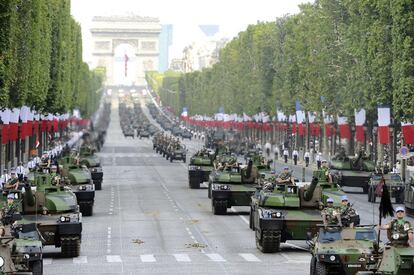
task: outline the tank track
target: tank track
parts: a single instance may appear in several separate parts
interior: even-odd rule
[[[271,253],[279,251],[280,248],[281,234],[280,230],[276,230],[266,229],[267,230],[262,230],[261,239],[258,239],[258,238],[256,233],[256,243],[257,247],[261,252],[266,253]]]
[[[81,244],[80,236],[76,235],[71,235],[73,236],[62,236],[60,237],[61,245],[61,252],[63,257],[78,257],[80,254],[80,242]]]

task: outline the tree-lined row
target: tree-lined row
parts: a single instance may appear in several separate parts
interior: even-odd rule
[[[290,114],[295,114],[295,101],[299,100],[304,110],[317,112],[322,123],[322,110],[332,115],[343,115],[350,118],[354,116],[354,111],[363,108],[367,111],[367,121],[376,121],[377,105],[390,103],[393,116],[400,121],[414,121],[414,27],[414,2],[406,0],[372,0],[368,1],[338,0],[319,0],[312,4],[301,5],[299,14],[279,18],[274,22],[251,25],[223,48],[220,54],[220,61],[210,69],[176,76],[165,76],[158,86],[154,85],[154,79],[162,79],[159,75],[155,78],[155,73],[149,73],[150,79],[149,83],[159,94],[164,103],[173,106],[178,115],[183,107],[188,107],[189,114],[215,114],[221,106],[228,113],[239,113],[256,114],[262,111],[275,115],[277,110]]]
[[[99,89],[102,81],[102,75],[89,70],[88,65],[82,61],[82,42],[80,25],[70,16],[70,0],[9,0],[0,2],[0,97],[1,107],[13,108],[25,105],[42,113],[64,113],[75,108],[80,109],[83,116],[87,117],[97,108],[100,95]]]

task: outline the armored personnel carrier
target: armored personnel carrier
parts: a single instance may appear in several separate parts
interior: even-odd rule
[[[15,239],[13,236],[2,236],[0,239],[0,274],[6,274],[27,275],[31,275],[33,274],[30,270],[27,260],[28,255],[22,254],[16,254]],[[41,272],[36,274],[42,274]]]
[[[14,190],[8,191],[15,195],[15,201],[19,203],[18,208],[20,212],[24,217],[18,224],[22,224],[35,223],[42,237],[41,240],[44,245],[53,245],[61,248],[62,255],[66,257],[77,257],[80,253],[80,247],[82,228],[82,214],[80,213],[75,194],[68,187],[57,184],[53,179],[52,174],[35,172],[33,178],[33,187],[25,185],[25,192]]]
[[[368,184],[372,173],[375,172],[375,166],[374,162],[370,160],[364,153],[365,152],[359,151],[357,158],[349,157],[343,154],[337,156],[333,158],[330,164],[331,173],[334,177],[334,181],[338,183],[340,186],[361,187],[364,193],[368,192],[369,185]]]
[[[322,197],[322,189],[318,184],[318,179],[314,177],[310,185],[282,184],[270,184],[263,188],[258,187],[256,193],[251,197],[250,224],[250,228],[255,231],[256,245],[259,250],[265,253],[277,252],[280,247],[280,243],[289,240],[306,240],[309,233],[312,234],[317,234],[317,225],[322,223],[322,218],[320,213]]]
[[[310,275],[333,274],[356,274],[359,272],[372,272],[376,270],[378,260],[377,253],[378,249],[377,244],[377,235],[374,226],[359,226],[352,228],[330,227],[326,228],[320,227],[317,235],[313,240],[309,242],[312,256],[310,266]]]
[[[22,220],[22,216],[18,211],[18,205],[14,204],[11,207],[7,206],[1,209],[1,223],[3,226],[3,231],[1,235],[12,237],[14,237],[10,243],[12,250],[12,255],[15,259],[15,263],[26,268],[26,270],[33,272],[34,275],[41,275],[43,271],[43,246],[40,240],[38,232],[35,223],[19,224],[15,222]],[[7,196],[6,192],[2,195]]]
[[[166,153],[166,157],[167,161],[169,158],[170,162],[173,162],[173,160],[182,160],[185,164],[186,162],[186,156],[187,150],[185,145],[183,144],[170,144],[167,148]]]
[[[70,156],[66,156],[59,160],[60,173],[64,178],[68,180],[68,186],[73,192],[77,198],[77,202],[79,206],[80,210],[84,216],[92,216],[93,212],[94,199],[95,195],[95,188],[92,180],[90,171],[84,166],[78,164],[76,159]]]
[[[89,170],[96,190],[102,190],[103,172],[99,157],[95,154],[95,150],[89,145],[84,145],[80,147],[79,154],[79,159],[80,157],[79,164],[81,165],[85,165]]]
[[[190,162],[188,166],[188,171],[189,187],[192,189],[199,189],[202,182],[208,181],[210,174],[214,168],[213,163],[213,159],[212,152],[210,152],[206,149],[199,151],[190,158]]]
[[[395,199],[395,203],[400,204],[404,203],[404,193],[406,184],[402,180],[401,176],[398,174],[391,173],[387,174],[373,174],[369,182],[368,197],[368,202],[376,202],[377,197],[381,197],[382,189],[381,185],[383,180],[387,187],[391,197]],[[380,190],[376,189],[380,188]]]
[[[221,215],[226,214],[227,208],[231,208],[233,206],[249,206],[250,204],[251,197],[255,191],[256,181],[258,177],[257,169],[251,163],[247,166],[242,166],[237,163],[226,163],[224,166],[216,168],[210,175],[209,180],[209,192],[211,200],[212,210],[215,215]]]
[[[378,265],[376,274],[389,275],[409,275],[414,274],[414,249],[409,247],[396,247],[386,245],[383,250]]]

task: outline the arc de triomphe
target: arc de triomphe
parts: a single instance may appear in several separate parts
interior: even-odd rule
[[[118,46],[122,44],[127,44],[133,47],[135,53],[134,62],[130,63],[135,65],[134,70],[130,70],[135,73],[132,77],[132,85],[137,86],[145,86],[145,71],[150,70],[158,70],[159,58],[159,35],[161,31],[161,26],[158,18],[135,16],[97,16],[92,19],[92,23],[91,32],[93,40],[92,58],[92,67],[106,67],[106,85],[117,85],[114,72],[115,68],[115,51]]]

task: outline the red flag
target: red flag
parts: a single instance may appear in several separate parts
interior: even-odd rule
[[[331,137],[332,135],[332,124],[325,124],[325,136],[327,137]]]
[[[346,117],[342,117],[338,116],[338,123],[340,134],[341,139],[349,139],[351,138],[351,134],[349,125]]]
[[[411,123],[402,123],[402,132],[404,139],[405,144],[414,144],[414,125]]]
[[[356,141],[360,142],[364,142],[365,138],[364,130],[364,126],[362,125],[356,125],[356,133],[355,135]]]
[[[302,123],[298,123],[298,134],[299,136],[303,136],[304,132],[303,128],[303,124]]]
[[[3,124],[2,127],[2,137],[1,141],[3,145],[6,145],[9,141],[9,125],[7,124]]]
[[[365,139],[364,126],[363,126],[365,122],[366,118],[366,113],[364,109],[361,109],[361,110],[357,112],[355,109],[355,121],[356,129],[355,138],[357,142],[364,142]]]
[[[379,143],[382,144],[389,144],[390,142],[389,128],[390,122],[390,108],[388,107],[379,107],[378,110],[378,126]]]

